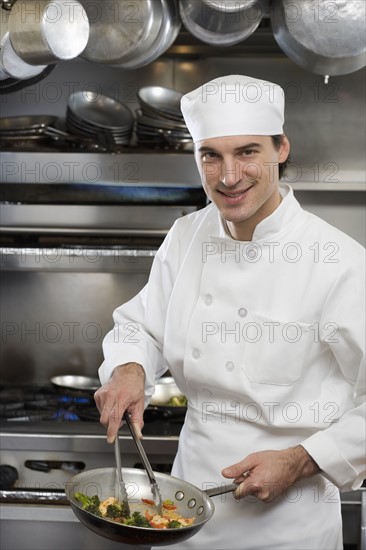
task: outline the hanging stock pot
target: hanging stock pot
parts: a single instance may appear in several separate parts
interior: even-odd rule
[[[201,41],[216,46],[228,46],[236,44],[248,38],[256,29],[262,20],[264,9],[264,4],[262,0],[181,0],[179,5],[181,18],[188,31]]]
[[[8,25],[11,43],[16,53],[23,61],[32,65],[46,65],[76,58],[84,49],[87,44],[89,35],[89,22],[85,12],[78,0],[39,0],[35,2],[31,0],[17,0],[9,13]]]
[[[88,43],[81,57],[92,62],[104,63],[122,68],[133,69],[145,66],[157,59],[175,40],[179,32],[181,24],[179,16],[177,0],[136,0],[132,2],[128,0],[101,0],[97,1],[81,0],[89,19],[90,25],[90,35]]]
[[[316,2],[312,0],[304,0],[300,2],[294,2],[290,0],[279,0],[273,3],[270,16],[275,39],[282,50],[292,61],[313,73],[332,76],[351,73],[364,67],[366,62],[365,53],[366,44],[365,37],[366,2],[362,0],[335,0],[331,2],[324,0]]]

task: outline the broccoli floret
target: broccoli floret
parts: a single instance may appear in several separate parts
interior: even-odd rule
[[[106,517],[109,518],[114,519],[122,517],[127,517],[128,513],[127,515],[125,508],[123,504],[111,504],[107,506]]]
[[[139,527],[150,527],[150,524],[148,520],[141,515],[141,513],[136,511],[137,512],[133,512],[132,516],[127,518],[125,522],[127,525],[131,525]]]
[[[167,403],[168,407],[169,406],[186,407],[188,405],[188,401],[186,397],[182,395],[177,395],[179,396],[175,396],[171,397]]]
[[[100,501],[99,497],[96,495],[90,497],[82,493],[78,492],[76,492],[74,496],[82,505],[82,509],[100,517],[101,513],[99,509]]]
[[[167,526],[169,528],[179,528],[183,526],[178,522],[179,521],[174,520],[173,520],[169,522]]]

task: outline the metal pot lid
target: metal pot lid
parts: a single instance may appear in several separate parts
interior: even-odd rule
[[[262,4],[262,0],[244,0],[236,2],[232,0],[221,0],[220,2],[208,0],[180,0],[179,8],[182,21],[188,31],[201,41],[211,45],[222,46],[228,46],[236,44],[248,38],[258,27],[264,15],[264,9]]]
[[[365,66],[365,30],[364,25],[366,17],[366,2],[362,0],[337,0],[330,2],[323,0],[315,3],[311,0],[303,0],[300,4],[289,0],[280,0],[274,3],[271,12],[271,20],[274,36],[279,46],[292,61],[316,74],[329,75],[339,75],[351,73]]]
[[[154,43],[160,30],[163,16],[161,2],[154,0],[108,0],[81,0],[86,11],[90,25],[90,34],[88,44],[81,55],[84,59],[95,62],[119,65],[124,62],[132,61],[143,52],[148,51]]]
[[[87,91],[79,91],[70,95],[67,106],[73,115],[82,120],[88,125],[95,127],[106,128],[112,130],[126,130],[134,125],[134,118],[132,113],[128,107],[121,102],[110,97],[93,92]]]

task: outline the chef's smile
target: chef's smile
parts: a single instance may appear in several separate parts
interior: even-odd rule
[[[234,205],[238,203],[245,197],[248,192],[253,186],[254,184],[246,188],[238,191],[229,191],[225,189],[218,189],[217,192],[221,194],[224,197],[228,204],[232,204]]]

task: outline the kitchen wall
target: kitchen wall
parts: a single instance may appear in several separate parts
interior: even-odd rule
[[[212,78],[229,73],[240,73],[274,81],[283,86],[286,94],[286,119],[285,130],[291,142],[291,164],[285,180],[294,186],[296,195],[305,208],[317,214],[346,232],[365,245],[364,175],[365,171],[365,70],[360,70],[352,74],[330,78],[329,84],[325,84],[322,76],[313,74],[296,65],[277,48],[272,48],[269,53],[256,53],[251,50],[247,55],[243,45],[239,54],[229,48],[217,55],[213,48],[212,55],[166,55],[145,68],[129,71],[96,64],[79,59],[57,65],[53,72],[45,79],[16,93],[0,96],[1,116],[12,116],[26,114],[51,114],[65,118],[67,100],[71,92],[78,90],[93,90],[119,99],[124,102],[134,111],[138,106],[136,91],[143,85],[158,85],[186,92]]]

